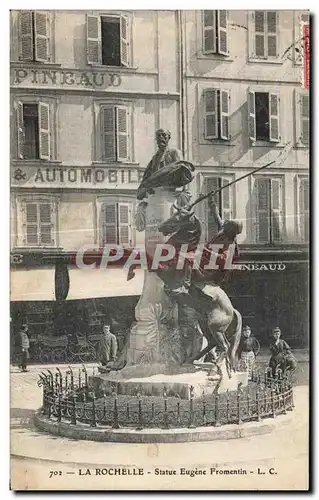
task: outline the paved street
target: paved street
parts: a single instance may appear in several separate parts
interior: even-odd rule
[[[43,367],[32,366],[28,373],[20,373],[12,366],[11,389],[11,440],[12,470],[11,479],[13,488],[24,489],[27,483],[29,488],[89,488],[101,489],[128,488],[137,489],[142,488],[157,489],[160,481],[161,489],[168,488],[197,489],[200,481],[201,487],[211,489],[248,488],[305,488],[307,484],[307,443],[308,427],[307,423],[308,393],[307,387],[302,385],[295,388],[296,410],[288,416],[294,420],[271,434],[247,439],[195,443],[163,444],[131,444],[86,442],[52,436],[40,432],[35,429],[33,422],[34,411],[41,406],[41,389],[37,385],[38,373]],[[95,469],[113,467],[136,467],[144,469],[144,476],[127,476],[95,475]],[[176,469],[178,473],[180,467],[205,469],[208,475],[191,477],[187,476],[155,475],[155,467],[172,470]],[[249,475],[235,475],[209,474],[210,467],[222,469],[243,469],[249,471]],[[79,469],[83,472],[88,468],[92,475],[79,475]],[[274,468],[275,474],[268,474],[269,468]],[[59,471],[50,479],[50,471]],[[279,425],[285,417],[277,417]]]

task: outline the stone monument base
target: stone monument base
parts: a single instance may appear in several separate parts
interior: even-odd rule
[[[118,395],[125,395],[158,396],[163,397],[164,393],[169,397],[178,397],[182,399],[190,399],[192,394],[194,399],[217,392],[219,393],[229,391],[237,390],[239,382],[244,388],[248,383],[248,376],[247,372],[234,372],[231,377],[225,376],[209,375],[213,364],[205,364],[203,367],[190,365],[154,365],[139,365],[126,367],[122,370],[117,372],[101,373],[98,375],[90,377],[90,381],[97,391],[101,392],[108,395],[115,391]],[[103,371],[102,367],[99,371]]]

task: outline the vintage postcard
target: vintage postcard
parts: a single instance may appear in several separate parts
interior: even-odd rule
[[[206,490],[217,491],[270,490],[307,491],[309,487],[309,157],[310,15],[308,10],[94,10],[10,10],[10,133],[11,283],[10,290],[11,490]]]

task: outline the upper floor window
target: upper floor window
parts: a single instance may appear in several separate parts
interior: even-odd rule
[[[232,194],[231,187],[226,187],[216,195],[218,204],[219,214],[223,221],[232,219],[232,212],[233,208],[232,203]],[[213,214],[211,206],[211,201],[208,197],[206,200],[206,214],[207,220],[206,237],[209,241],[219,230],[218,226]],[[205,179],[205,191],[206,195],[208,192],[215,191],[225,186],[230,183],[232,179],[228,177],[218,176],[213,176]]]
[[[308,146],[309,144],[310,121],[309,100],[309,92],[305,91],[296,91],[295,99],[296,103],[296,122],[295,120],[296,128],[296,144],[299,146]]]
[[[228,55],[229,53],[228,47],[227,20],[227,10],[204,10],[202,16],[203,14],[203,54],[217,54]]]
[[[279,34],[278,11],[271,11],[257,10],[250,13],[249,30],[250,58],[254,59],[273,60],[279,58]]]
[[[50,15],[48,12],[40,11],[19,11],[19,59],[25,61],[29,61],[33,62],[37,61],[42,62],[50,62]]]
[[[277,93],[269,92],[257,92],[250,90],[248,100],[249,122],[249,136],[252,141],[261,140],[259,141],[280,142],[279,127],[279,96]]]
[[[16,104],[17,128],[17,156],[21,159],[39,159],[50,160],[51,156],[51,113],[49,104],[42,102],[22,102],[18,101]]]
[[[130,111],[128,107],[116,105],[103,105],[100,110],[101,118],[101,154],[102,160],[106,161],[115,162],[128,161],[131,155],[130,140]]]
[[[300,177],[298,184],[298,225],[299,233],[301,240],[306,242],[309,241],[309,177]]]
[[[256,209],[256,239],[258,243],[272,243],[279,242],[282,238],[283,227],[282,206],[282,183],[281,179],[277,178],[257,177],[255,181]]]
[[[130,31],[129,20],[126,16],[122,15],[99,16],[87,15],[87,56],[88,64],[97,64],[113,66],[130,66]]]
[[[22,199],[18,199],[18,224],[19,228],[18,235],[18,246],[35,247],[53,247],[57,245],[57,238],[56,234],[57,224],[57,201],[54,197],[36,196],[29,196]]]
[[[204,93],[204,120],[205,118],[204,129],[205,139],[218,139],[229,140],[230,136],[229,129],[229,110],[230,94],[228,90],[208,89]]]
[[[102,231],[102,245],[111,244],[116,244],[130,247],[133,246],[132,217],[132,203],[128,202],[117,202],[107,201],[102,203],[101,207]]]

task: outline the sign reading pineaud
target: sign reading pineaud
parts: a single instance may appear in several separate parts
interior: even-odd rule
[[[63,70],[30,68],[22,67],[11,69],[11,85],[31,86],[35,86],[39,85],[44,86],[55,86],[67,88],[70,87],[102,89],[109,87],[118,87],[122,84],[121,76],[116,73],[101,71]]]

